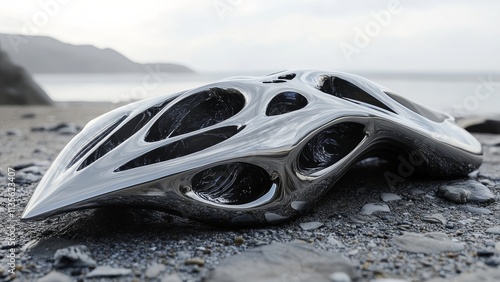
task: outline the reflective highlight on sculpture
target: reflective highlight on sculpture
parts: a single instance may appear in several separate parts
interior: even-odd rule
[[[276,223],[288,220],[305,211],[323,196],[341,176],[360,160],[375,156],[390,158],[409,154],[417,149],[422,159],[421,172],[431,177],[447,178],[463,176],[478,168],[482,159],[482,149],[480,143],[466,131],[456,125],[452,117],[427,109],[389,91],[383,87],[359,76],[339,72],[294,70],[261,77],[234,77],[191,90],[141,101],[119,108],[93,120],[65,147],[39,184],[24,212],[23,219],[40,219],[56,214],[75,210],[105,206],[149,208],[212,224],[229,225],[244,225]]]

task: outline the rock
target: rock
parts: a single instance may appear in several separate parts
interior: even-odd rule
[[[462,274],[455,279],[454,280],[454,281],[459,282],[475,282],[479,281],[484,282],[495,282],[500,281],[500,269],[496,268],[492,268],[494,269],[488,269],[482,270],[472,273],[468,273]]]
[[[31,132],[46,132],[44,131],[57,133],[61,135],[74,135],[78,133],[81,129],[81,127],[73,123],[59,123],[59,124],[52,126],[43,126],[33,127],[31,128]]]
[[[335,282],[350,282],[352,281],[350,277],[347,273],[343,272],[333,272],[335,273],[331,273],[329,277],[330,281]]]
[[[155,263],[153,264],[148,266],[145,273],[146,278],[153,279],[151,278],[155,278],[159,276],[161,272],[165,271],[167,267],[166,266],[166,265]]]
[[[492,213],[489,209],[485,208],[481,208],[469,206],[460,206],[459,209],[464,211],[469,212],[472,214],[473,214],[480,215],[478,214],[488,215]]]
[[[34,160],[32,161],[26,162],[18,164],[14,166],[13,167],[14,170],[19,171],[25,168],[35,166],[42,167],[48,167],[50,164],[51,163],[45,160]]]
[[[22,68],[13,64],[6,53],[0,50],[0,105],[52,105],[53,101],[49,97],[33,80],[29,74]]]
[[[189,258],[191,259],[186,259],[184,263],[186,264],[184,265],[196,265],[200,267],[204,266],[205,262],[206,261],[202,258]]]
[[[94,259],[90,255],[89,251],[87,247],[83,245],[79,245],[75,246],[72,246],[65,248],[57,250],[54,255],[54,261],[55,267],[61,268],[66,267],[95,267],[96,263]]]
[[[476,254],[478,255],[476,256],[483,257],[490,257],[494,255],[495,254],[494,250],[488,249],[480,249],[478,250],[477,250]]]
[[[438,213],[430,215],[428,215],[423,217],[422,220],[426,222],[435,223],[439,223],[445,225],[446,225],[447,221],[442,214]]]
[[[55,271],[51,271],[46,275],[42,277],[37,280],[39,282],[72,282],[73,280],[71,277],[65,274]]]
[[[182,280],[178,275],[177,273],[173,273],[162,277],[161,282],[182,282]]]
[[[340,249],[342,249],[346,247],[343,243],[335,238],[335,235],[329,235],[328,239],[327,240],[328,244],[329,244]]]
[[[376,212],[390,212],[390,209],[388,205],[384,203],[370,203],[364,205],[361,210],[361,214],[368,215],[370,215]]]
[[[381,200],[385,202],[396,201],[401,200],[401,197],[395,194],[391,193],[382,193],[381,196]]]
[[[306,223],[301,223],[299,224],[302,230],[306,231],[310,230],[314,230],[319,228],[323,226],[323,223],[319,222],[304,222]]]
[[[394,237],[393,242],[395,244],[399,247],[400,250],[409,252],[414,253],[419,253],[430,254],[446,252],[456,252],[460,251],[464,249],[464,245],[461,243],[454,242],[447,237],[446,234],[442,233],[435,232],[422,234],[407,232],[402,235]]]
[[[310,281],[321,282],[332,281],[329,276],[333,273],[338,273],[342,272],[348,275],[352,281],[360,278],[360,275],[352,263],[339,253],[323,251],[305,243],[292,242],[290,243],[276,243],[251,249],[237,255],[229,257],[221,262],[219,266],[209,274],[206,281],[215,281],[226,282],[233,281],[250,282],[257,281],[275,282],[289,281]]]
[[[25,113],[20,116],[23,119],[32,119],[36,117],[36,114],[34,113]]]
[[[100,266],[89,272],[86,276],[86,278],[101,277],[112,277],[123,276],[128,275],[132,273],[132,269],[122,268],[115,268],[108,266]]]
[[[493,234],[500,234],[500,226],[494,226],[496,227],[491,227],[485,230],[487,231],[484,232],[488,233]]]
[[[500,120],[496,119],[485,119],[481,120],[478,120],[478,122],[474,124],[470,125],[465,128],[467,131],[477,133],[483,133],[500,134]]]
[[[379,279],[372,280],[369,282],[410,282],[410,280],[401,279],[393,278],[381,278]]]
[[[47,238],[34,243],[26,248],[27,250],[33,257],[41,259],[46,259],[53,258],[55,253],[59,249],[61,249],[76,245],[78,244],[72,241],[60,238]]]
[[[233,241],[236,246],[238,246],[242,245],[245,241],[243,237],[239,236],[238,236],[236,237],[235,237]]]
[[[6,135],[9,136],[15,136],[19,137],[23,135],[23,132],[21,130],[17,129],[10,129],[6,131]]]
[[[437,192],[437,196],[448,200],[457,203],[463,204],[467,202],[486,203],[491,202],[495,200],[495,196],[487,187],[480,183],[476,181],[472,180],[466,180],[468,181],[455,182],[444,185],[439,187]]]

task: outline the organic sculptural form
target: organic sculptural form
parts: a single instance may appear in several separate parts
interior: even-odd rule
[[[263,77],[236,77],[217,82],[191,90],[141,101],[119,108],[93,120],[65,147],[39,184],[23,214],[23,219],[36,219],[67,211],[104,206],[124,206],[156,209],[208,223],[241,225],[282,222],[304,211],[324,195],[333,184],[358,161],[371,156],[391,157],[418,151],[421,164],[418,168],[430,177],[453,177],[462,176],[478,168],[481,162],[482,150],[480,142],[455,124],[451,116],[433,111],[411,102],[362,77],[338,72],[296,70],[278,73]]]

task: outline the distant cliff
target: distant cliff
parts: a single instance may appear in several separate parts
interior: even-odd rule
[[[117,73],[146,72],[146,66],[151,65],[158,65],[161,72],[184,73],[195,72],[184,65],[166,63],[150,64],[142,64],[134,62],[118,52],[110,48],[101,49],[91,45],[74,45],[62,42],[53,38],[45,36],[31,36],[27,37],[22,35],[8,34],[0,34],[0,47],[5,50],[13,62],[23,67],[30,73]]]
[[[0,105],[50,105],[54,103],[43,90],[33,81],[31,77],[23,68],[12,63],[7,54],[0,49]]]

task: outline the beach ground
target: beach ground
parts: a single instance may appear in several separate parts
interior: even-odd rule
[[[41,221],[19,221],[22,212],[42,175],[64,146],[89,120],[117,106],[109,103],[71,103],[52,107],[0,107],[0,177],[2,222],[0,279],[4,281],[31,281],[41,278],[59,277],[57,281],[159,281],[255,281],[273,272],[257,263],[251,254],[276,254],[268,265],[275,264],[274,269],[279,269],[283,275],[267,281],[311,281],[312,277],[318,281],[381,281],[385,278],[401,279],[393,281],[487,281],[498,281],[500,260],[500,206],[497,199],[500,191],[500,135],[488,134],[474,134],[484,145],[484,162],[478,172],[457,180],[432,180],[407,177],[393,189],[388,186],[384,173],[395,168],[386,162],[374,161],[361,164],[344,176],[315,208],[301,217],[284,224],[256,228],[224,229],[154,211],[125,209],[96,209],[57,215]],[[459,204],[436,194],[441,187],[457,191],[464,191],[465,199]],[[281,253],[288,248],[299,254],[304,249],[315,254],[313,264],[305,259],[297,261]],[[79,266],[67,256],[54,257],[56,250],[75,245],[77,259],[84,261]],[[7,193],[9,170],[16,169],[16,190],[14,196]],[[327,269],[315,268],[324,257],[330,263]],[[11,198],[15,199],[16,207],[10,210],[8,204]],[[344,257],[344,261],[331,260],[329,256]],[[253,277],[236,277],[242,273],[252,273]]]

